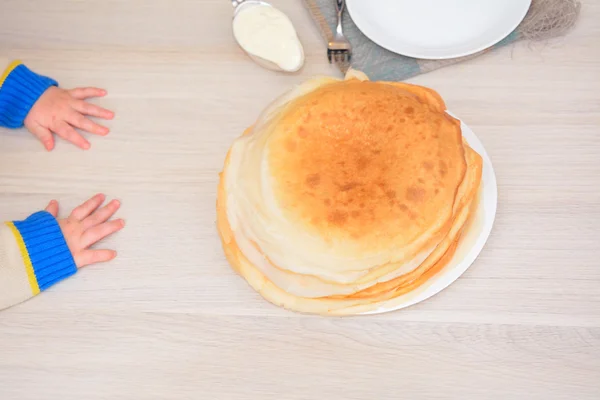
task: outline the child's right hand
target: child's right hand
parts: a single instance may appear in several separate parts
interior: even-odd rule
[[[100,208],[106,198],[103,194],[97,194],[73,210],[69,217],[62,219],[58,219],[58,222],[77,267],[80,268],[92,264],[109,261],[116,257],[116,251],[103,249],[90,249],[93,245],[123,228],[125,224],[122,219],[108,220],[119,210],[120,204],[117,200],[113,200]],[[56,218],[58,213],[58,203],[53,199],[45,209]]]

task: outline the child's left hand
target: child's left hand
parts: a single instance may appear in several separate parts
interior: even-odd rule
[[[40,140],[48,151],[54,149],[54,140],[53,133],[83,149],[90,149],[90,143],[73,128],[78,128],[84,131],[103,136],[109,133],[109,129],[96,123],[85,117],[86,115],[108,120],[114,118],[114,113],[98,106],[89,103],[84,100],[93,97],[102,97],[106,95],[106,91],[98,88],[79,88],[68,90],[53,86],[46,90],[33,106],[29,112],[24,122],[25,127]]]

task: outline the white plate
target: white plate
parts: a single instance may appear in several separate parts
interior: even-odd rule
[[[491,161],[481,142],[470,128],[461,121],[462,132],[464,137],[471,147],[481,155],[483,160],[482,183],[478,208],[473,216],[468,230],[461,239],[453,258],[447,266],[420,288],[406,295],[385,302],[376,310],[364,313],[365,314],[377,314],[405,308],[430,298],[447,287],[460,277],[473,263],[482,250],[492,230],[497,208],[497,182]],[[453,113],[447,112],[456,118]]]
[[[399,54],[422,59],[444,59],[469,55],[485,49],[499,42],[513,31],[524,18],[531,4],[531,0],[346,0],[348,10],[357,27],[374,42],[387,49]]]

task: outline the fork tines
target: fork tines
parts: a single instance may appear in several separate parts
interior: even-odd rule
[[[349,50],[344,49],[342,50],[328,49],[328,58],[330,63],[342,64],[346,64],[350,62],[351,58],[351,54]]]

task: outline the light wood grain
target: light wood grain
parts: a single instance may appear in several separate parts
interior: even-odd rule
[[[57,78],[64,87],[93,84],[107,88],[110,95],[101,102],[118,113],[108,138],[91,138],[93,149],[87,153],[61,142],[50,155],[28,133],[0,131],[0,219],[22,218],[57,197],[65,210],[99,190],[122,200],[127,228],[107,242],[121,253],[112,264],[91,267],[27,303],[0,313],[0,400],[55,399],[233,399],[256,400],[279,399],[600,399],[600,86],[600,4],[587,0],[578,27],[564,39],[531,47],[521,44],[411,80],[438,89],[452,110],[473,128],[485,145],[495,165],[499,187],[499,208],[494,232],[479,259],[460,280],[434,298],[403,311],[370,317],[327,319],[289,313],[265,302],[227,267],[215,230],[215,187],[227,147],[275,96],[311,75],[336,73],[327,63],[320,36],[298,1],[273,1],[291,15],[307,51],[307,66],[297,75],[277,75],[253,65],[234,44],[230,30],[231,5],[225,0],[82,1],[3,0],[0,6],[0,53],[25,60],[33,69]]]

